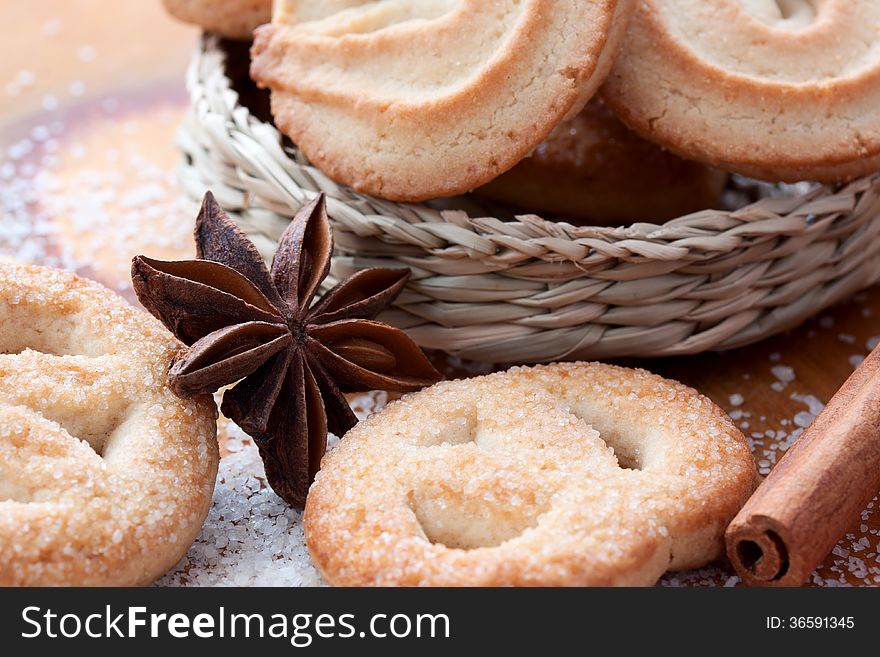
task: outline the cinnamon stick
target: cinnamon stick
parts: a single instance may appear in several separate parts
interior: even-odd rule
[[[755,586],[798,586],[804,583],[880,488],[880,346],[867,357],[830,401],[822,412],[788,451],[730,524],[726,533],[727,555],[745,584]]]

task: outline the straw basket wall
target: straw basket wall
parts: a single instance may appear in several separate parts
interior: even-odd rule
[[[209,188],[268,257],[290,217],[319,191],[326,194],[336,242],[333,276],[342,276],[365,266],[408,266],[414,275],[396,308],[382,319],[404,327],[421,346],[487,362],[522,362],[684,354],[742,346],[790,327],[880,278],[880,173],[837,188],[804,184],[780,187],[734,179],[728,194],[729,210],[709,209],[660,224],[637,223],[621,228],[576,226],[531,215],[501,219],[465,197],[439,204],[398,204],[356,193],[329,180],[272,126],[263,101],[248,88],[246,51],[206,35],[192,63],[187,80],[192,102],[178,141],[185,155],[181,176],[187,193],[196,203]]]

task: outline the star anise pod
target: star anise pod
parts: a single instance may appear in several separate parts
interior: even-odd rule
[[[255,439],[264,462],[269,483],[284,500],[301,509],[325,451],[328,430],[341,437],[358,422],[342,391],[371,390],[415,391],[442,378],[415,343],[403,331],[373,320],[397,297],[410,274],[409,269],[364,269],[329,290],[317,303],[312,303],[321,283],[328,274],[332,249],[331,229],[322,194],[297,214],[281,237],[271,268],[267,269],[256,248],[222,210],[209,192],[205,197],[195,227],[198,260],[167,262],[136,256],[132,264],[132,279],[139,301],[189,347],[179,354],[169,369],[169,385],[180,396],[214,392],[224,386],[239,382],[224,394],[221,411]]]

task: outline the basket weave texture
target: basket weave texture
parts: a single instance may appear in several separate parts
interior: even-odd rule
[[[191,104],[178,141],[185,155],[181,176],[186,193],[196,203],[209,188],[268,258],[291,216],[319,192],[325,192],[337,247],[331,276],[340,277],[367,266],[407,266],[414,274],[396,308],[381,318],[407,330],[421,346],[484,362],[521,362],[687,354],[743,346],[790,327],[880,278],[880,173],[837,188],[801,184],[783,189],[754,185],[765,197],[730,210],[705,210],[661,224],[637,223],[621,228],[577,226],[529,215],[506,221],[473,210],[467,198],[449,203],[472,210],[442,209],[435,204],[399,204],[360,194],[327,178],[274,128],[242,104],[232,84],[226,50],[215,37],[204,37],[187,74]]]

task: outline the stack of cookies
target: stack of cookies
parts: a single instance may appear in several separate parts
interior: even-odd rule
[[[275,0],[190,0],[164,0],[173,14],[231,38],[249,38],[253,30],[251,77],[270,92],[274,122],[324,174],[356,191],[394,201],[422,201],[472,192],[526,211],[601,224],[659,221],[718,205],[729,172],[775,182],[813,181],[839,183],[880,170],[880,4],[866,0],[500,0]]]

